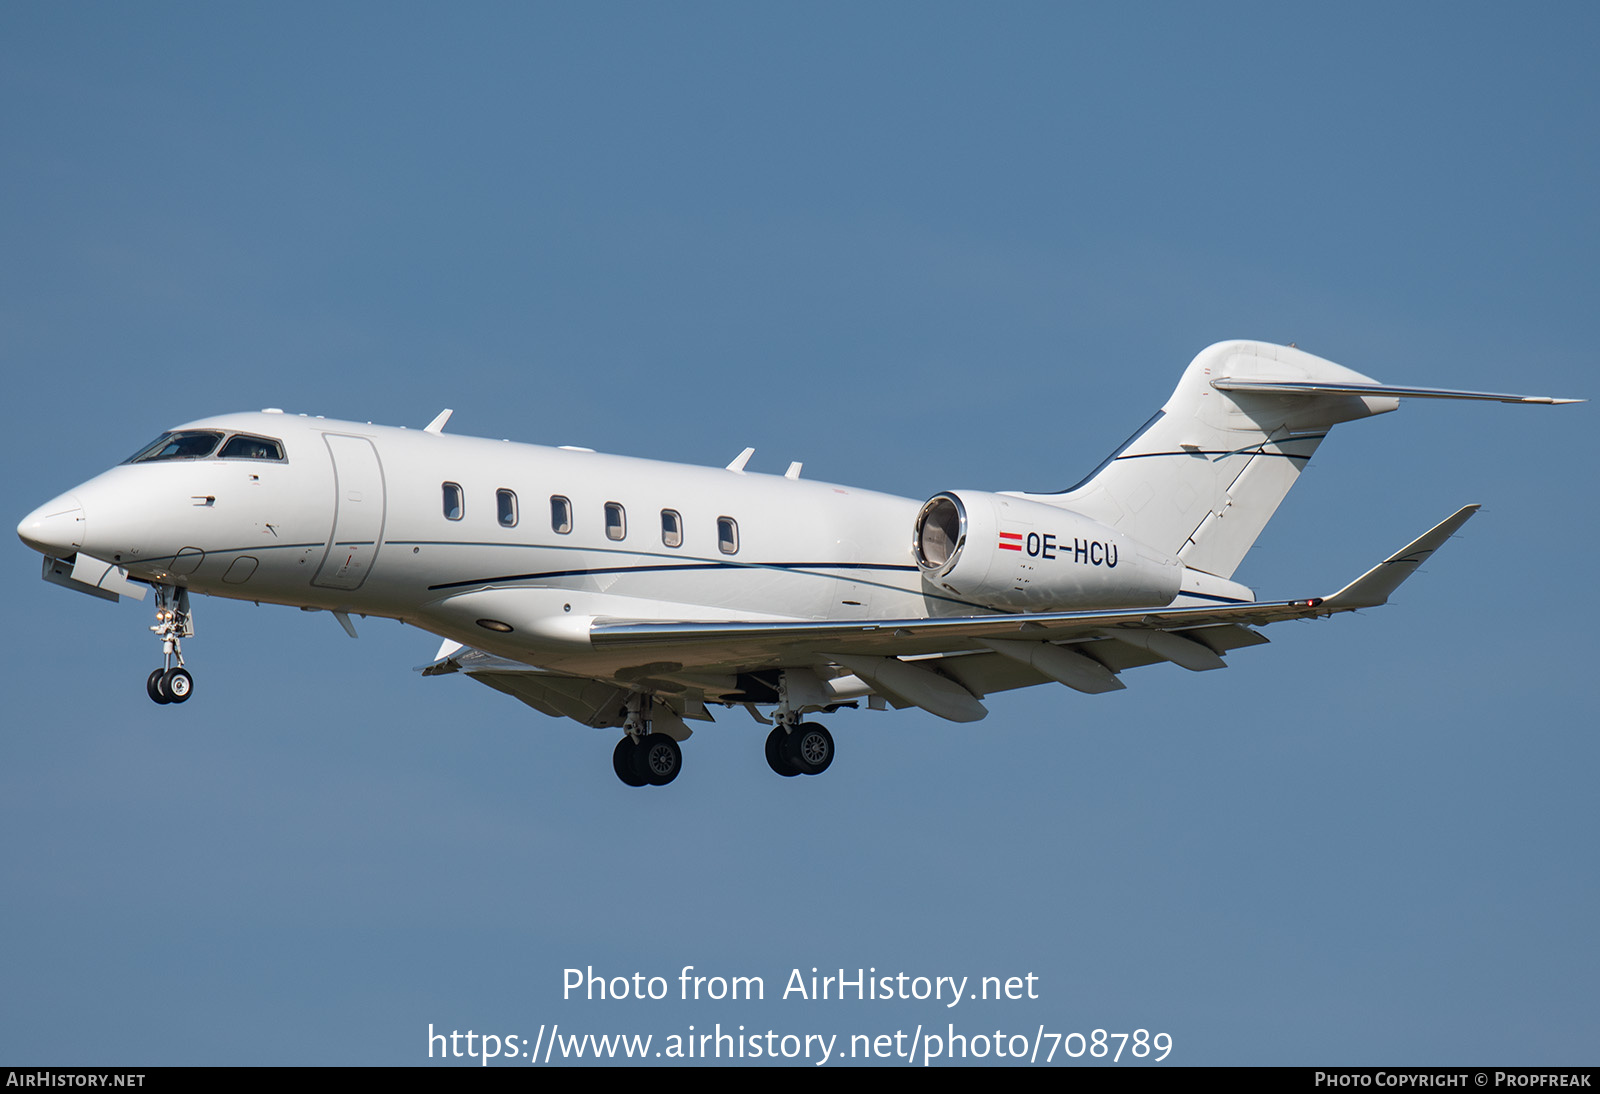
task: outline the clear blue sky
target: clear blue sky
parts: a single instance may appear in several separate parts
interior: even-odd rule
[[[1074,481],[1159,405],[1194,352],[1226,337],[1291,342],[1389,382],[1593,397],[1600,243],[1600,19],[1593,5],[804,5],[10,4],[0,8],[0,344],[8,412],[1,493],[12,522],[179,421],[263,405],[417,427],[450,405],[454,431],[720,465],[754,444],[753,466],[924,497],[946,488],[1055,488]],[[834,716],[840,758],[823,778],[779,780],[764,767],[761,728],[739,711],[696,733],[670,790],[630,792],[610,773],[611,734],[549,719],[466,679],[420,679],[435,638],[373,620],[352,643],[329,617],[203,599],[189,653],[198,688],[184,708],[156,708],[142,693],[157,652],[145,605],[110,605],[39,582],[37,555],[10,543],[0,796],[0,1064],[424,1063],[426,1030],[682,1033],[722,1024],[782,1032],[1164,1030],[1182,1063],[1595,1063],[1597,889],[1593,409],[1424,404],[1340,428],[1238,574],[1266,597],[1325,594],[1465,502],[1486,507],[1386,608],[1317,624],[1279,624],[1221,673],[1152,666],[1106,697],[1043,688],[996,697],[987,721],[962,727],[913,711]],[[1038,1001],[823,1004],[776,999],[792,968],[1038,977]],[[562,1002],[564,967],[673,977],[687,963],[708,974],[764,976],[769,999],[750,1005]]]

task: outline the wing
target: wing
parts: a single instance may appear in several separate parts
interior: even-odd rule
[[[462,671],[539,709],[599,725],[631,688],[659,686],[681,704],[680,717],[709,717],[693,694],[720,701],[776,701],[776,696],[752,696],[742,677],[770,669],[812,668],[826,684],[815,705],[875,693],[897,707],[915,706],[955,721],[975,721],[987,715],[981,700],[987,694],[1054,680],[1081,692],[1098,693],[1125,687],[1117,674],[1125,669],[1167,660],[1193,672],[1225,667],[1222,653],[1268,641],[1250,628],[1293,619],[1318,618],[1386,603],[1389,595],[1478,510],[1477,504],[1459,510],[1337,592],[1325,597],[1200,607],[857,621],[673,621],[595,620],[589,631],[590,644],[612,663],[637,665],[646,675],[630,670],[607,682],[552,674],[476,651],[442,655],[425,673]]]
[[[568,717],[590,727],[612,727],[624,725],[627,701],[632,687],[607,680],[552,672],[446,640],[434,662],[419,669],[424,676],[458,672],[517,699],[551,717]],[[684,720],[713,721],[702,700],[681,694],[660,697],[654,709],[655,729],[681,741],[692,735]]]

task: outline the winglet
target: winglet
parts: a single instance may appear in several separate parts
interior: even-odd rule
[[[1387,602],[1388,596],[1478,511],[1480,505],[1472,504],[1464,507],[1330,597],[1324,599],[1319,607],[1324,610],[1337,611],[1379,606]]]

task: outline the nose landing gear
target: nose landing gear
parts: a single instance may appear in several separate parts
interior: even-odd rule
[[[194,635],[187,589],[156,584],[156,624],[149,628],[161,638],[164,658],[164,666],[151,672],[147,680],[147,694],[157,704],[182,703],[192,695],[194,686],[192,675],[183,667],[180,639]]]
[[[191,674],[181,667],[153,670],[147,680],[147,692],[152,700],[160,704],[185,702],[193,692],[193,682]]]

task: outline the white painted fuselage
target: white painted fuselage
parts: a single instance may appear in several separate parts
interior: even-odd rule
[[[544,651],[539,663],[572,671],[602,671],[574,640],[595,616],[631,619],[813,620],[965,615],[990,609],[926,588],[912,554],[911,529],[920,501],[801,479],[278,413],[245,413],[201,419],[173,429],[262,436],[282,442],[283,459],[175,459],[120,464],[38,509],[18,529],[34,547],[64,557],[80,551],[120,566],[136,579],[228,598],[393,618],[504,656],[527,659],[531,641]],[[477,623],[481,617],[509,624],[514,641]],[[458,506],[445,492],[459,488]]]

